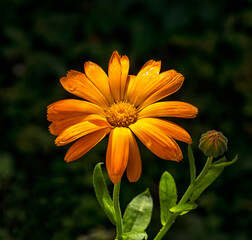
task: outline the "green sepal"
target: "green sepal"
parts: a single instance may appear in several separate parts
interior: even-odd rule
[[[190,167],[190,174],[191,184],[193,184],[195,182],[196,174],[195,160],[194,157],[191,146],[192,145],[188,145],[188,155]]]
[[[126,232],[128,233],[124,233],[122,236],[123,240],[147,240],[148,236],[147,236],[146,232]]]
[[[161,177],[161,178],[159,186],[159,190],[160,210],[160,214],[161,224],[164,225],[165,225],[166,222],[171,214],[172,213],[168,210],[177,204],[177,193],[176,184],[172,176],[169,172],[165,171]]]
[[[149,191],[149,189],[147,189],[147,190],[134,198],[128,205],[125,211],[123,218],[123,231],[124,233],[131,232],[139,232],[141,233],[145,231],[145,230],[148,226],[151,219],[153,205],[153,201]]]
[[[107,216],[111,222],[112,224],[116,225],[115,215],[115,211],[113,202],[109,194],[106,183],[103,176],[102,171],[101,164],[103,163],[98,163],[95,167],[93,173],[93,183],[96,196],[99,203],[104,210]]]
[[[195,201],[203,192],[208,186],[212,184],[217,177],[221,174],[224,168],[225,167],[221,165],[221,166],[216,165],[215,167],[211,167],[213,166],[211,165],[208,170],[204,177],[202,178],[200,182],[195,185],[195,190],[192,194],[190,198],[191,201]],[[214,163],[219,164],[221,164],[226,162],[226,158],[224,157]],[[197,183],[197,180],[196,181]]]
[[[192,210],[196,209],[198,205],[194,202],[190,202],[183,204],[179,204],[171,208],[170,210],[172,213],[176,213],[180,215],[183,215],[187,213]]]

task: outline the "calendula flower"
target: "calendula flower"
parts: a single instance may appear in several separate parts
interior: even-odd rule
[[[184,102],[174,101],[156,102],[166,97],[177,91],[183,83],[184,77],[179,73],[174,70],[170,70],[160,73],[161,61],[150,60],[144,65],[136,76],[132,75],[128,75],[129,67],[129,60],[127,56],[120,56],[116,50],[111,56],[108,67],[108,75],[96,64],[89,61],[84,64],[84,68],[85,74],[80,72],[71,70],[67,74],[67,76],[60,79],[62,86],[69,92],[85,100],[67,99],[56,102],[48,106],[47,115],[48,120],[52,122],[49,128],[51,133],[58,136],[55,141],[57,146],[61,146],[77,140],[70,148],[66,154],[65,161],[70,162],[83,156],[109,133],[109,138],[106,157],[106,167],[110,178],[113,183],[118,183],[126,169],[128,180],[134,182],[138,180],[142,171],[142,164],[138,146],[135,138],[135,134],[139,138],[148,149],[159,157],[167,160],[180,161],[183,157],[182,153],[180,148],[174,139],[188,143],[191,143],[191,137],[183,128],[169,121],[157,118],[158,117],[169,117],[194,118],[198,112],[197,108],[190,104]]]

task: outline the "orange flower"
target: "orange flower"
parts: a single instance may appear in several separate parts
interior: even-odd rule
[[[169,121],[163,120],[155,117],[169,117],[194,118],[198,112],[197,108],[190,104],[183,102],[176,101],[162,102],[156,102],[166,97],[177,91],[183,83],[184,77],[179,73],[174,70],[170,70],[160,73],[161,62],[150,60],[144,65],[136,76],[132,75],[128,75],[129,67],[129,61],[127,56],[120,56],[116,50],[111,57],[108,68],[108,75],[96,64],[92,62],[86,62],[84,65],[85,74],[77,71],[72,70],[68,72],[67,76],[60,79],[62,86],[69,92],[86,100],[67,99],[56,102],[48,106],[47,115],[48,120],[52,122],[49,128],[51,133],[58,136],[55,141],[57,146],[61,146],[77,140],[70,148],[65,157],[66,162],[70,162],[81,157],[97,144],[109,133],[109,138],[106,157],[106,166],[109,176],[113,183],[119,182],[125,170],[130,183],[138,180],[141,174],[142,168],[141,158],[134,134],[140,139],[147,148],[159,157],[163,159],[177,161],[182,160],[183,156],[180,148],[174,139],[188,143],[191,143],[191,137],[183,128]]]

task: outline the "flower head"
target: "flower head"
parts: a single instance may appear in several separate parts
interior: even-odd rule
[[[207,156],[211,156],[216,157],[223,155],[224,152],[227,151],[227,145],[228,141],[226,137],[220,132],[214,131],[216,130],[210,130],[212,131],[208,131],[201,136],[199,143],[199,147],[202,152]]]
[[[68,72],[67,76],[60,79],[62,86],[69,92],[86,100],[67,99],[56,102],[48,106],[47,115],[48,120],[52,122],[49,128],[51,133],[58,136],[55,141],[57,146],[61,146],[77,140],[70,148],[65,156],[65,160],[69,162],[80,158],[98,143],[109,133],[109,139],[106,157],[106,165],[109,176],[113,183],[119,182],[125,170],[129,181],[134,182],[138,180],[141,174],[142,168],[141,158],[135,136],[139,138],[149,150],[161,158],[176,161],[180,161],[183,157],[182,153],[180,148],[174,139],[188,143],[191,143],[191,137],[183,128],[171,122],[156,117],[170,117],[193,118],[197,115],[198,109],[190,104],[183,102],[176,101],[162,102],[157,102],[170,95],[178,90],[183,83],[184,77],[179,73],[174,70],[170,70],[160,73],[161,62],[150,60],[145,64],[136,76],[132,75],[128,75],[129,67],[129,61],[127,56],[120,56],[116,50],[110,58],[108,69],[108,75],[96,64],[92,62],[86,62],[84,65],[85,74],[77,71],[72,70]]]

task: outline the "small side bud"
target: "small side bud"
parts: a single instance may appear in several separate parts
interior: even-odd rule
[[[217,157],[223,155],[224,152],[227,151],[227,145],[228,141],[226,137],[220,132],[215,131],[214,129],[203,134],[202,135],[199,142],[199,148],[206,156],[210,156]]]

